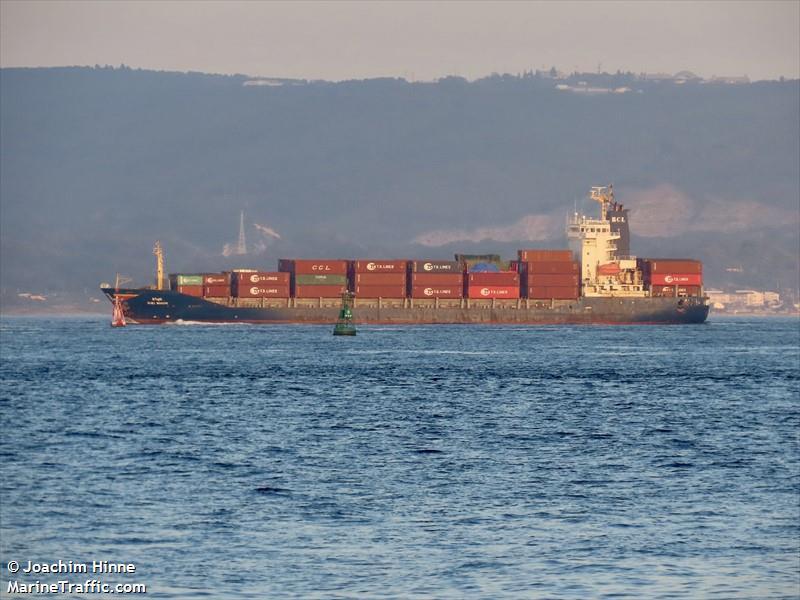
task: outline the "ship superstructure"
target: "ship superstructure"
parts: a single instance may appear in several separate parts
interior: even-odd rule
[[[644,285],[643,274],[636,257],[630,255],[630,238],[627,209],[614,199],[613,185],[591,187],[590,198],[599,204],[600,218],[594,218],[575,212],[568,222],[567,235],[570,247],[580,262],[581,282],[584,296],[611,296],[644,297],[648,295]]]

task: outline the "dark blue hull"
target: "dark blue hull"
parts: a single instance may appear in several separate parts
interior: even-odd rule
[[[685,324],[706,322],[709,310],[705,297],[674,298],[658,297],[619,298],[615,297],[583,297],[576,300],[530,301],[523,300],[493,304],[462,301],[456,306],[421,306],[408,299],[382,305],[376,301],[360,306],[356,302],[354,317],[355,323],[412,324],[468,324],[472,323],[523,324]],[[284,306],[241,306],[235,298],[212,301],[166,290],[125,289],[118,292],[123,299],[125,317],[132,322],[157,324],[181,321],[208,323],[336,323],[340,307],[332,299],[328,305],[293,305],[294,299],[283,300]],[[103,288],[103,292],[113,301],[115,289]]]

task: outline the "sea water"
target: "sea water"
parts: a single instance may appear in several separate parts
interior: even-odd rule
[[[334,337],[329,326],[184,325],[109,327],[108,318],[4,318],[0,321],[1,387],[0,596],[9,597],[9,585],[59,582],[145,585],[147,598],[793,598],[800,596],[800,361],[798,319],[722,319],[712,316],[708,324],[691,326],[361,326],[355,338]],[[92,571],[93,563],[133,565],[134,571]],[[57,571],[70,560],[88,571]],[[72,587],[76,598],[90,589]]]

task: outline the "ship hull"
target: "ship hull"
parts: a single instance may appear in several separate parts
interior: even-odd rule
[[[403,306],[355,305],[353,322],[361,324],[633,324],[680,324],[703,323],[707,319],[709,308],[704,298],[696,297],[673,298],[663,297],[583,297],[575,300],[529,301],[521,300],[515,304],[471,306],[465,301],[456,307],[414,306],[414,301],[406,300]],[[126,319],[139,324],[158,324],[174,322],[275,324],[286,323],[335,324],[339,313],[339,306],[292,306],[290,301],[284,306],[237,306],[233,298],[226,303],[210,301],[172,291],[141,289],[117,290],[103,287],[103,291],[112,302],[116,294],[120,295]]]

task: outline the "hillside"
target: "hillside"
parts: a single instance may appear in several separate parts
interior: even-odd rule
[[[152,277],[152,242],[161,239],[170,271],[212,270],[240,266],[275,268],[278,256],[366,256],[449,257],[455,250],[510,253],[519,246],[562,245],[564,218],[575,206],[592,209],[584,199],[590,186],[613,182],[619,199],[631,208],[635,250],[641,256],[692,256],[705,260],[708,284],[798,288],[798,199],[800,195],[800,87],[796,81],[741,84],[650,82],[629,75],[577,76],[562,81],[540,76],[496,76],[472,82],[452,77],[430,84],[387,79],[341,82],[249,81],[247,77],[143,71],[126,68],[55,68],[0,70],[0,271],[3,305],[13,304],[19,292],[92,294],[99,282],[122,272],[145,284]],[[246,212],[249,257],[223,257],[223,247],[237,241],[240,209]],[[557,86],[626,88],[623,93],[577,93]]]

